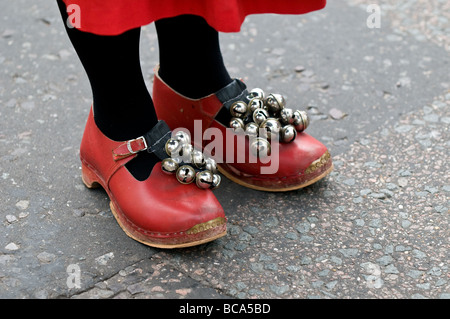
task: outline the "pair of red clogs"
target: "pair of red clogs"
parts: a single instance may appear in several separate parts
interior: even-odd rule
[[[252,97],[242,82],[237,79],[220,91],[200,99],[190,99],[171,89],[158,75],[156,70],[153,91],[153,100],[160,123],[147,134],[130,141],[114,141],[103,135],[94,122],[92,108],[88,118],[81,145],[82,179],[88,188],[103,186],[111,201],[110,207],[119,225],[131,238],[150,246],[162,248],[173,248],[193,246],[214,240],[226,234],[226,219],[223,209],[212,191],[220,179],[220,175],[207,172],[204,167],[212,164],[202,157],[191,165],[171,157],[175,150],[180,154],[188,151],[196,154],[191,144],[203,150],[208,150],[217,162],[217,168],[224,176],[241,185],[257,190],[278,192],[298,189],[314,183],[329,174],[333,167],[331,157],[325,145],[303,132],[294,133],[289,143],[274,143],[277,147],[271,149],[269,162],[251,150],[264,151],[260,148],[269,147],[273,144],[258,145],[264,140],[258,138],[251,140],[249,136],[232,130],[228,124],[231,120],[230,109],[236,102],[244,101],[247,105]],[[137,181],[124,165],[135,158],[142,151],[156,152],[162,160],[153,169],[148,179],[144,181]],[[172,136],[171,131],[183,127],[192,136],[188,141],[180,142],[185,135]],[[245,122],[234,118],[238,126]]]

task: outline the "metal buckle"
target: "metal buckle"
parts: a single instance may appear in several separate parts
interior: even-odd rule
[[[135,154],[139,152],[147,149],[148,148],[147,143],[144,137],[142,135],[141,137],[131,140],[127,141],[127,147],[128,151],[132,154]],[[131,146],[131,143],[135,141],[139,140],[141,139],[143,141],[145,148],[143,149],[137,150],[139,151],[134,151]]]

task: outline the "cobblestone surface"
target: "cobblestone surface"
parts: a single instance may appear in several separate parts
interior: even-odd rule
[[[91,100],[87,78],[64,31],[54,2],[39,0],[30,5],[24,0],[18,0],[13,3],[1,2],[0,39],[0,264],[0,298],[122,298],[126,299],[255,298],[417,298],[450,299],[449,242],[450,171],[448,162],[450,142],[449,1],[380,1],[382,27],[370,30],[366,25],[368,4],[362,0],[331,1],[325,10],[299,17],[266,15],[251,16],[246,21],[240,34],[221,34],[224,58],[232,75],[243,78],[249,85],[283,93],[289,104],[307,109],[312,119],[309,133],[325,143],[333,156],[336,169],[328,178],[305,189],[282,194],[264,193],[246,189],[226,180],[216,194],[229,219],[228,235],[211,243],[192,248],[167,251],[146,247],[127,237],[112,217],[107,196],[102,190],[87,190],[81,182],[78,148]],[[158,63],[156,34],[152,25],[142,32],[142,64],[148,86],[152,83],[153,67]]]

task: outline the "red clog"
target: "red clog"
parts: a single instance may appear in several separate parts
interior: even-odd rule
[[[250,141],[246,136],[231,134],[227,124],[230,120],[229,104],[239,100],[248,95],[245,85],[240,80],[235,80],[229,85],[218,92],[200,99],[190,99],[180,94],[167,85],[159,76],[156,67],[153,86],[153,99],[158,117],[166,122],[170,128],[181,127],[188,129],[195,140],[199,141],[195,146],[206,148],[212,143],[204,134],[208,128],[213,128],[221,131],[223,149],[217,148],[212,151],[221,173],[236,183],[256,190],[278,192],[299,189],[309,185],[323,178],[331,172],[333,168],[332,160],[330,154],[325,146],[314,138],[303,132],[298,133],[292,143],[276,143],[277,154],[267,163],[251,154],[249,145]],[[199,119],[196,127],[193,123]],[[245,148],[238,146],[245,144]],[[197,127],[201,122],[201,128]],[[228,105],[227,110],[224,105]]]
[[[94,122],[92,108],[87,121],[80,149],[80,156],[82,164],[82,175],[83,181],[88,188],[103,187],[111,200],[110,204],[111,210],[120,226],[129,237],[149,246],[161,248],[176,248],[192,246],[208,242],[226,235],[226,220],[223,209],[210,189],[200,189],[194,184],[184,185],[178,182],[175,176],[169,176],[161,170],[161,163],[156,164],[147,180],[138,182],[124,165],[137,156],[136,152],[145,150],[151,141],[145,141],[144,137],[129,141],[122,142],[114,141],[103,135]]]

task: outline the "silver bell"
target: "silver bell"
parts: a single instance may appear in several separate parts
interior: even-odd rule
[[[306,112],[304,111],[295,110],[293,114],[294,114],[294,119],[295,119],[293,124],[295,127],[297,131],[301,132],[305,130],[309,125],[309,117],[308,117]]]
[[[258,135],[259,126],[255,123],[253,122],[251,122],[245,125],[245,133],[249,136],[257,137]]]
[[[256,109],[260,108],[268,110],[268,108],[264,103],[263,99],[259,98],[254,98],[250,100],[248,104],[248,108],[250,112],[254,112]]]
[[[217,164],[215,160],[213,158],[207,157],[205,160],[205,169],[211,171],[212,173],[216,173],[217,171]]]
[[[263,90],[259,88],[255,88],[251,90],[247,96],[249,100],[253,99],[254,98],[264,99],[265,98],[265,94]]]
[[[285,108],[280,111],[280,119],[283,124],[293,124],[295,120],[294,115],[294,111],[290,108]]]
[[[176,176],[177,180],[181,183],[184,184],[188,184],[192,183],[195,179],[195,172],[194,168],[188,165],[183,165],[177,169]]]
[[[289,124],[282,127],[280,133],[280,138],[281,142],[288,143],[294,141],[297,135],[297,131],[293,125]]]
[[[210,187],[211,189],[215,189],[219,187],[221,182],[221,176],[217,174],[213,174],[213,179]]]
[[[269,155],[271,151],[271,147],[269,142],[264,138],[258,137],[251,140],[250,149],[252,153],[255,157],[263,158]]]
[[[206,165],[205,158],[202,152],[196,149],[195,148],[192,152],[192,163],[193,163],[195,167],[199,168],[199,169],[204,167]]]
[[[279,134],[281,129],[281,125],[277,119],[273,118],[269,118],[267,119],[261,123],[260,128],[264,131],[259,133],[264,135],[262,136],[268,138],[266,139],[270,139],[272,138],[272,134],[276,134],[275,135]]]
[[[273,94],[269,94],[265,101],[265,102],[268,107],[270,112],[277,113],[280,111],[284,108],[286,104],[285,100],[283,96],[279,94],[271,93]]]
[[[238,102],[234,102],[230,107],[230,112],[233,117],[240,118],[244,118],[248,112],[247,104],[246,103],[241,101],[236,101]]]
[[[182,147],[182,143],[178,140],[173,138],[171,138],[166,142],[165,147],[165,149],[166,153],[170,156],[174,156],[174,157],[178,156],[179,152],[180,152]]]
[[[234,132],[237,132],[241,130],[243,131],[245,126],[243,120],[239,118],[232,118],[230,121],[230,125],[229,123],[230,128],[232,128]]]
[[[213,173],[212,173],[208,170],[203,170],[205,171],[198,172],[196,175],[196,183],[199,188],[203,189],[207,189],[211,187],[213,182]]]
[[[253,121],[258,125],[259,125],[268,118],[269,118],[269,114],[266,110],[259,108],[253,112]]]
[[[191,140],[190,135],[188,132],[182,130],[178,130],[174,135],[173,138],[179,141],[182,145],[191,144]]]
[[[176,160],[175,160],[172,158],[167,158],[163,160],[162,159],[161,166],[162,170],[164,173],[171,174],[176,172],[179,166],[179,165]]]
[[[180,157],[179,157],[181,161],[187,163],[191,163],[192,157],[192,152],[194,151],[194,147],[190,144],[184,144],[182,147],[181,151],[179,153]]]
[[[183,163],[183,161],[181,157],[171,157],[171,159],[172,159],[179,165]]]

